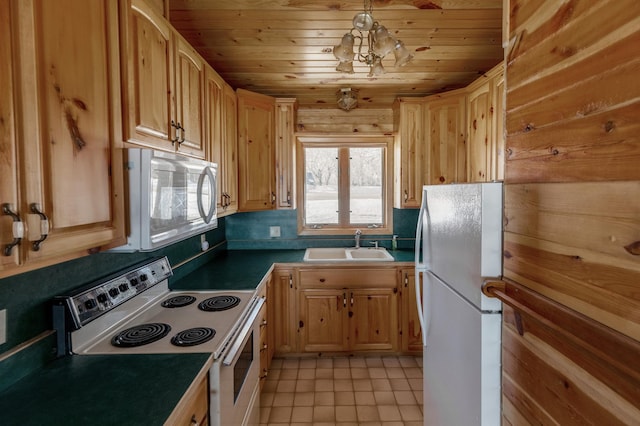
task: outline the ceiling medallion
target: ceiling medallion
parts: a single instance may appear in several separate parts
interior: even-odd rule
[[[377,76],[385,73],[381,61],[388,54],[393,51],[396,61],[394,67],[400,67],[406,65],[413,57],[406,48],[403,42],[392,37],[386,28],[373,18],[372,11],[372,0],[364,0],[364,11],[355,15],[353,19],[353,28],[343,36],[341,42],[333,48],[334,55],[339,62],[335,70],[346,73],[354,73],[353,66],[354,58],[370,67],[369,77]],[[358,43],[357,53],[353,50],[357,39]],[[363,44],[366,38],[367,44]]]

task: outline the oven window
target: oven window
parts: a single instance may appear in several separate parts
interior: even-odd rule
[[[253,360],[253,331],[247,340],[243,349],[233,368],[234,380],[233,379],[234,387],[234,403],[235,403],[239,395]]]

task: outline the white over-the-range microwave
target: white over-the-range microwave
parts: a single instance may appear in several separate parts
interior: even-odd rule
[[[130,148],[125,150],[126,177],[128,181],[128,240],[127,244],[111,250],[124,252],[141,251],[151,251],[217,227],[217,196],[216,192],[217,164],[176,154],[149,149]]]

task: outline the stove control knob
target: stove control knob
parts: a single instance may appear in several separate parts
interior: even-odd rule
[[[103,303],[105,303],[107,300],[107,295],[104,293],[100,293],[97,297],[98,302]]]
[[[111,297],[114,298],[120,293],[118,289],[114,287],[115,288],[111,288],[108,292]]]
[[[120,284],[118,288],[119,288],[120,292],[124,292],[128,290],[129,289],[129,285],[126,283],[122,283],[124,284]]]
[[[139,285],[138,284],[138,280],[137,278],[133,278],[130,280],[130,284],[133,286]]]
[[[143,282],[147,281],[148,277],[146,274],[142,274],[140,277],[141,282]]]
[[[84,304],[87,310],[90,310],[96,307],[97,305],[95,299],[87,299]]]

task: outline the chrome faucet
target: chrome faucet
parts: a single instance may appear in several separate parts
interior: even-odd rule
[[[360,229],[356,229],[355,234],[355,248],[360,248],[360,238],[362,233]]]

